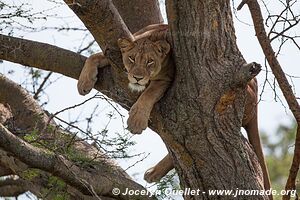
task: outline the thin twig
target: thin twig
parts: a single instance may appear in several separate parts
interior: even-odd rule
[[[45,77],[43,81],[35,93],[33,97],[35,100],[38,99],[39,94],[42,92],[45,85],[48,80],[53,73],[54,72],[49,72],[46,77]]]
[[[246,0],[248,1],[243,1],[239,7],[242,8],[245,3],[248,5],[254,24],[256,35],[263,51],[276,79],[283,94],[295,118],[298,125],[295,144],[294,154],[292,164],[290,170],[289,176],[285,187],[286,191],[296,190],[296,183],[295,183],[300,163],[300,106],[287,79],[282,69],[282,68],[275,55],[275,53],[272,47],[269,39],[267,36],[264,26],[263,19],[260,7],[257,0]],[[283,196],[283,200],[290,200],[290,193]]]

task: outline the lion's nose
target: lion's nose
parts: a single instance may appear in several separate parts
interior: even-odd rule
[[[142,80],[142,79],[145,77],[141,76],[134,75],[133,77],[138,81]]]

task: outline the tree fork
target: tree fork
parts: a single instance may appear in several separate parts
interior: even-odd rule
[[[240,132],[245,96],[244,90],[238,87],[232,88],[234,79],[238,77],[245,78],[244,84],[248,81],[250,76],[237,76],[245,62],[236,45],[236,40],[231,13],[230,2],[226,0],[216,1],[191,1],[167,0],[167,11],[173,44],[173,53],[176,64],[176,77],[173,85],[165,99],[167,103],[160,107],[165,131],[169,133],[177,145],[164,140],[171,152],[183,188],[199,189],[207,193],[202,196],[185,197],[188,199],[212,199],[216,198],[208,195],[206,190],[217,189],[236,189],[259,190],[263,189],[260,165],[255,154]],[[217,102],[232,89],[234,94],[228,96],[232,99],[223,112],[219,114]],[[254,196],[246,199],[268,199],[268,196]],[[176,146],[184,147],[181,152],[176,151]],[[224,199],[229,198],[222,195]]]
[[[12,132],[0,124],[1,140],[0,144],[1,148],[8,152],[16,158],[13,164],[9,163],[11,157],[0,150],[0,164],[10,169],[17,174],[25,170],[29,167],[38,168],[60,178],[78,191],[74,192],[86,194],[91,196],[91,188],[94,189],[95,194],[106,196],[112,196],[111,191],[113,187],[118,187],[121,191],[125,191],[125,188],[130,188],[136,190],[145,190],[142,186],[135,182],[127,175],[125,171],[118,166],[103,153],[91,145],[71,135],[74,140],[71,146],[77,151],[95,162],[92,170],[84,170],[62,155],[53,153],[33,146],[24,141],[20,138],[12,134]],[[48,117],[39,106],[35,100],[25,90],[15,83],[0,75],[0,104],[9,104],[14,121],[14,128],[27,134],[34,131],[42,137],[46,135],[48,139],[52,137],[55,142],[63,147],[70,145],[70,141],[61,139],[66,137],[66,134],[71,134],[63,131],[58,128],[54,130],[46,128],[50,125],[55,126],[55,124],[49,123]],[[115,197],[118,199],[132,199],[131,196],[121,195]],[[138,199],[155,199],[154,197],[142,196],[137,196]],[[88,180],[90,188],[85,184]],[[60,137],[64,135],[65,137]],[[19,146],[19,148],[14,147]],[[91,172],[93,171],[93,176]]]

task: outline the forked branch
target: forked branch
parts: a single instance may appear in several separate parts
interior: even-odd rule
[[[84,63],[86,59],[86,57],[68,50],[44,43],[28,40],[0,34],[0,59],[20,64],[25,66],[29,66],[58,73],[59,73],[72,78],[78,78]]]
[[[132,36],[131,32],[128,29],[118,11],[115,7],[111,0],[93,0],[89,1],[81,0],[76,0],[74,4],[74,0],[64,0],[65,2],[74,12],[81,20],[85,25],[91,33],[101,48],[105,56],[110,59],[111,63],[113,63],[115,67],[121,68],[123,66],[120,53],[119,48],[117,44],[117,40],[122,37],[131,38]]]
[[[14,135],[12,132],[2,125],[0,125],[0,147],[13,155],[28,166],[34,168],[38,168],[55,176],[59,177],[71,186],[84,194],[95,194],[103,196],[112,196],[111,191],[113,187],[118,187],[121,191],[127,188],[131,188],[135,190],[144,190],[144,188],[130,179],[128,175],[101,152],[91,145],[75,137],[72,143],[72,148],[89,159],[93,159],[93,168],[83,169],[65,156],[61,154],[51,152],[35,147]],[[68,138],[67,133],[55,127],[52,123],[48,124],[49,121],[47,116],[32,97],[23,89],[19,86],[3,76],[0,76],[0,103],[5,104],[9,104],[11,108],[11,112],[14,117],[14,128],[18,131],[22,131],[29,135],[34,130],[38,135],[54,139],[63,147],[71,141],[64,141],[63,138]],[[130,199],[131,197],[119,195],[117,199]],[[139,199],[152,199],[146,196],[138,196]],[[11,169],[9,163],[4,166]],[[13,171],[22,171],[22,169],[13,169]],[[2,160],[2,156],[0,156],[0,160],[2,164]],[[17,146],[21,148],[14,148]]]

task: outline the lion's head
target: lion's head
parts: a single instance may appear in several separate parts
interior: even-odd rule
[[[122,38],[118,40],[119,46],[122,53],[123,62],[128,74],[129,83],[129,87],[131,90],[140,92],[144,90],[149,81],[155,78],[159,73],[161,71],[162,65],[166,57],[170,50],[170,46],[168,42],[164,40],[159,40],[154,42],[147,38],[143,38],[133,41],[129,39]]]

